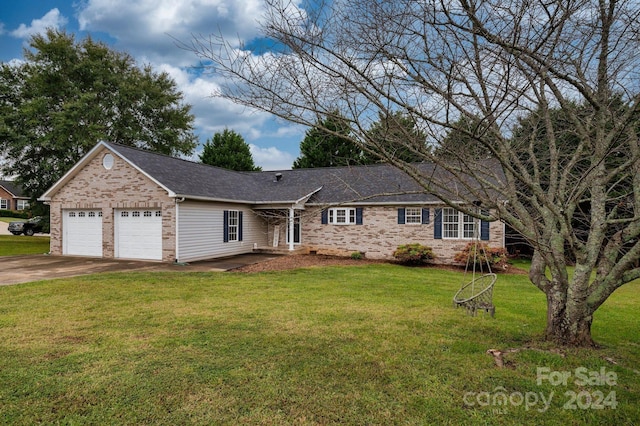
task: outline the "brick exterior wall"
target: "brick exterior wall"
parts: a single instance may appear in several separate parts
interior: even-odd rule
[[[319,209],[307,210],[302,213],[301,222],[301,244],[295,247],[307,252],[315,252],[319,254],[340,255],[348,255],[358,251],[364,253],[367,258],[376,259],[392,259],[392,254],[398,245],[416,242],[432,247],[434,252],[438,257],[436,261],[442,263],[452,263],[454,255],[465,247],[471,241],[463,239],[434,239],[434,207],[430,206],[430,224],[407,224],[401,225],[397,224],[398,207],[380,206],[364,206],[363,211],[363,225],[334,225],[321,223],[321,213]],[[491,222],[490,227],[490,238],[488,242],[491,247],[504,247],[504,224],[500,222]],[[279,248],[286,248],[286,221],[280,224]],[[273,241],[273,223],[269,228],[269,241]]]
[[[103,218],[103,258],[114,258],[114,210],[126,208],[150,208],[162,210],[163,243],[162,252],[162,260],[168,262],[175,260],[176,235],[175,228],[175,201],[169,197],[166,191],[113,153],[114,163],[112,168],[108,170],[103,167],[102,160],[108,149],[103,149],[51,198],[51,254],[62,255],[62,235],[63,231],[62,209],[102,209]]]

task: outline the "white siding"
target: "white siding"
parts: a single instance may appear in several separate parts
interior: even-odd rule
[[[229,204],[186,201],[178,204],[177,245],[178,250],[177,261],[186,262],[233,255],[252,252],[255,243],[261,247],[267,245],[267,224],[260,218],[247,206]],[[243,212],[243,241],[230,242],[224,243],[223,238],[223,210],[238,210]]]

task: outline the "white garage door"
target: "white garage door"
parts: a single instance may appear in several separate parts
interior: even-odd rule
[[[152,209],[129,209],[125,210],[116,210],[115,215],[115,256],[119,258],[133,259],[162,260],[162,214],[160,210]]]
[[[63,210],[63,254],[70,255],[76,255],[102,257],[103,253],[102,248],[102,211],[98,210]]]

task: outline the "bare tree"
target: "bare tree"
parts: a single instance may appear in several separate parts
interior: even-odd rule
[[[640,277],[640,147],[637,128],[639,106],[640,6],[637,1],[595,0],[387,0],[311,1],[303,6],[288,0],[268,0],[262,29],[266,40],[272,41],[270,50],[248,50],[235,41],[216,36],[196,37],[187,45],[215,72],[225,77],[226,84],[216,95],[297,123],[316,125],[318,116],[337,110],[351,122],[351,138],[367,151],[404,170],[428,191],[451,205],[452,187],[420,172],[369,137],[367,130],[376,118],[400,112],[412,118],[427,136],[427,143],[413,144],[409,137],[392,141],[452,174],[470,206],[477,200],[492,213],[487,219],[505,221],[529,240],[535,250],[529,279],[547,295],[548,309],[546,337],[563,345],[592,345],[591,328],[594,313],[618,287]],[[442,154],[441,141],[453,132],[467,136],[468,149]],[[538,138],[515,131],[523,120],[535,116]],[[569,123],[558,126],[553,116],[560,108]],[[487,157],[499,162],[498,172],[486,166]],[[465,155],[485,150],[488,156]],[[575,262],[575,273],[569,275],[570,262]],[[480,125],[462,125],[471,121]]]

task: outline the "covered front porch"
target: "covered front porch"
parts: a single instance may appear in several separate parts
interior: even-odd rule
[[[267,245],[260,247],[254,247],[254,252],[271,253],[306,253],[307,251],[303,245],[303,224],[308,214],[303,205],[297,204],[296,205],[276,207],[277,206],[271,206],[263,208],[254,208],[254,212],[266,222],[267,241]]]

